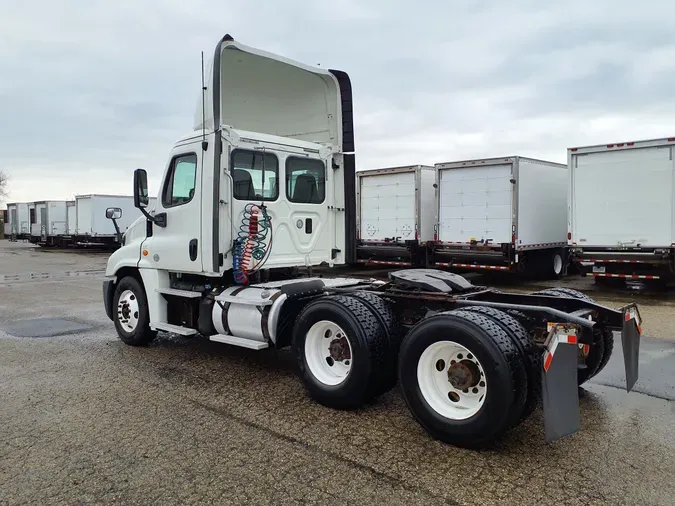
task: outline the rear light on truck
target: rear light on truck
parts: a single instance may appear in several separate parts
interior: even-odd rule
[[[572,235],[571,232],[568,232],[567,236],[568,240],[571,240],[572,239]]]

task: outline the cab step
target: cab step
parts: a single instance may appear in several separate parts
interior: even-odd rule
[[[257,350],[261,350],[269,347],[269,343],[243,338],[237,337],[229,335],[221,334],[217,334],[209,337],[211,341],[234,345],[235,346],[247,348]]]
[[[204,295],[200,292],[187,290],[176,289],[170,288],[157,288],[154,290],[158,293],[165,295],[171,295],[186,298],[200,298]]]
[[[151,328],[158,330],[169,332],[185,336],[191,336],[196,334],[199,332],[195,329],[185,327],[164,322],[158,322],[160,323],[151,324]]]

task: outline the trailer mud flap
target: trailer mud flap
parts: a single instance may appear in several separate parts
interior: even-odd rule
[[[576,327],[560,324],[549,324],[549,333],[545,346],[542,376],[542,394],[546,442],[550,442],[578,431],[580,427],[580,417],[577,374],[578,352]]]
[[[636,306],[625,308],[623,326],[621,334],[622,347],[624,359],[626,379],[626,388],[629,393],[631,391],[638,379],[639,355],[640,338],[642,333],[642,330],[640,325],[641,321]]]

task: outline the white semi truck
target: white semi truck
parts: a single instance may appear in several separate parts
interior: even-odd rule
[[[573,260],[584,274],[593,276],[600,282],[623,282],[637,280],[649,280],[655,282],[670,282],[675,278],[675,187],[674,183],[675,165],[675,137],[568,148],[569,184],[569,241]]]
[[[474,448],[487,446],[527,417],[542,403],[547,440],[553,440],[579,429],[578,387],[604,367],[612,351],[615,330],[621,332],[629,392],[637,378],[640,319],[636,304],[614,309],[598,305],[581,293],[563,289],[544,290],[531,294],[513,294],[473,285],[458,275],[432,269],[408,269],[390,273],[388,281],[311,276],[312,267],[356,265],[355,200],[355,166],[351,83],[346,72],[312,67],[238,43],[228,34],[218,42],[206,76],[193,130],[174,145],[163,176],[155,209],[148,213],[147,173],[141,168],[134,172],[134,200],[147,219],[137,221],[125,232],[124,245],[109,257],[103,289],[103,304],[122,341],[133,346],[146,345],[162,331],[258,350],[291,347],[308,394],[322,405],[340,409],[356,408],[392,389],[399,380],[404,399],[413,415],[429,434],[447,443]]]

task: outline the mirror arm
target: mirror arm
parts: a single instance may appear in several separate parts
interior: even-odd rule
[[[111,222],[112,221],[115,228],[117,240],[120,244],[122,241],[122,235],[116,219],[115,218],[111,218]]]
[[[149,214],[144,207],[139,207],[140,210],[145,217],[150,221],[158,226],[163,228],[166,227],[166,221],[167,216],[166,213],[159,213],[154,216]]]

